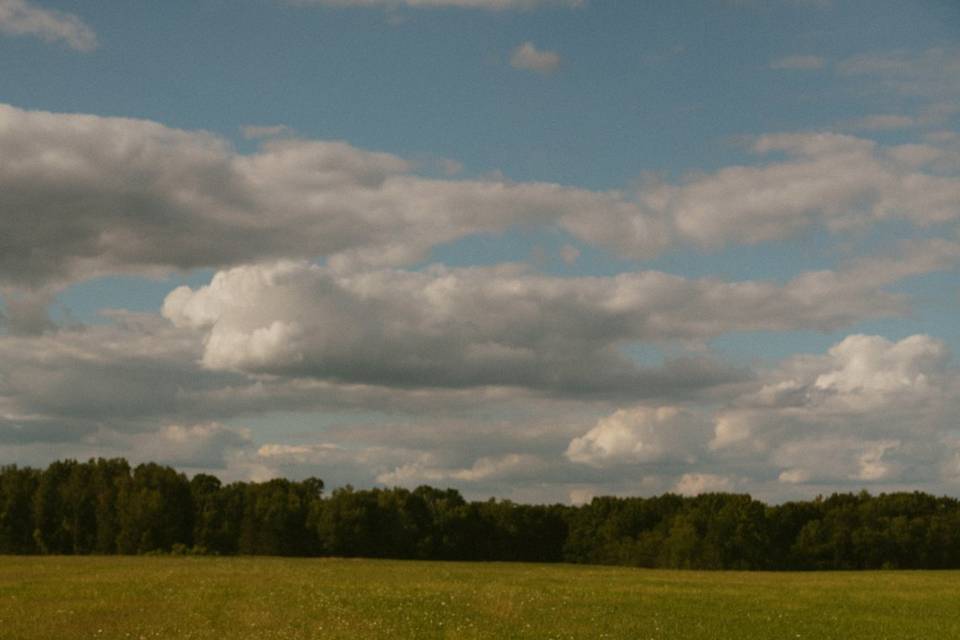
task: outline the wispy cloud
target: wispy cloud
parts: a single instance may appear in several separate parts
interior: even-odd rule
[[[251,140],[287,137],[294,135],[293,129],[285,125],[246,125],[240,128],[244,137]]]
[[[842,61],[837,68],[842,75],[868,78],[878,82],[883,87],[903,95],[939,98],[955,97],[960,95],[960,47],[935,47],[922,51],[914,51],[902,50],[858,55]]]
[[[823,68],[826,64],[826,60],[822,57],[813,55],[795,55],[774,60],[770,64],[770,69],[801,70],[814,70]]]
[[[585,5],[585,0],[292,0],[291,4],[304,5],[315,5],[337,7],[382,7],[393,8],[400,7],[423,8],[439,8],[444,7],[489,10],[530,10],[535,8],[552,6],[559,7],[577,7]]]
[[[0,33],[17,36],[33,36],[52,42],[62,42],[74,50],[85,52],[93,51],[98,45],[97,37],[93,30],[74,14],[40,8],[25,0],[0,0]]]
[[[852,121],[847,125],[849,128],[867,131],[880,131],[939,126],[943,124],[960,110],[960,108],[950,103],[943,102],[934,104],[913,115],[898,113],[872,114]]]

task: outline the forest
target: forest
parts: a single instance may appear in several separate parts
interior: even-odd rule
[[[767,505],[744,494],[712,493],[689,498],[669,493],[656,497],[599,497],[582,506],[517,504],[506,500],[466,501],[457,490],[428,487],[360,490],[347,486],[326,493],[322,479],[222,483],[216,476],[200,474],[190,477],[155,462],[133,467],[123,458],[56,461],[43,470],[16,466],[0,466],[0,554],[174,554],[328,556],[412,559],[589,563],[664,568],[772,570],[960,568],[960,501],[921,493],[839,493],[810,500]]]

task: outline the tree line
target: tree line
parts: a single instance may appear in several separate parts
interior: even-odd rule
[[[172,468],[152,463],[132,467],[124,459],[101,459],[56,461],[43,470],[13,466],[0,467],[0,554],[131,554],[172,553],[313,556],[590,563],[670,568],[769,570],[792,569],[960,568],[960,502],[919,492],[882,494],[848,493],[770,506],[743,494],[713,493],[692,497],[669,494],[648,498],[599,497],[582,506],[517,504],[507,500],[467,501],[455,490],[429,487],[357,490],[349,486],[325,494],[322,479],[223,483],[213,475],[199,474],[190,479]]]

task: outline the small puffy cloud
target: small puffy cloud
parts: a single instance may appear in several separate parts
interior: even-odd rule
[[[895,343],[878,336],[851,335],[829,350],[828,354],[832,367],[814,378],[812,387],[815,392],[826,394],[852,410],[871,408],[892,402],[904,394],[915,396],[932,392],[943,376],[949,355],[944,344],[925,335],[911,336]]]
[[[652,407],[641,406],[628,409],[622,409],[599,420],[591,430],[571,441],[564,455],[573,462],[597,466],[605,466],[618,463],[649,463],[675,460],[690,464],[694,462],[698,453],[709,434],[709,427],[702,417],[675,407]]]
[[[60,42],[77,51],[84,52],[91,51],[98,47],[97,37],[93,30],[78,17],[72,14],[54,10],[44,9],[26,0],[0,0],[0,34],[19,36],[31,36],[52,42]]]
[[[820,56],[810,55],[795,55],[774,60],[770,64],[770,69],[799,70],[814,70],[823,68],[826,64],[826,60]]]
[[[748,443],[756,447],[759,443],[750,441],[756,430],[755,417],[752,413],[741,411],[724,411],[716,414],[714,428],[714,436],[709,445],[711,450],[715,450],[739,444]]]
[[[414,486],[426,483],[448,483],[452,481],[470,483],[497,481],[530,479],[539,475],[545,470],[546,462],[537,456],[526,454],[509,453],[500,456],[479,458],[469,468],[447,468],[433,467],[421,461],[414,462],[397,467],[390,471],[379,474],[376,478],[377,482],[390,486]]]
[[[531,42],[525,42],[516,48],[511,55],[510,63],[514,68],[532,71],[543,74],[548,74],[554,72],[559,66],[560,62],[560,58],[559,54],[553,51],[537,49],[535,45]]]
[[[704,473],[685,473],[680,479],[673,488],[673,491],[686,496],[696,496],[704,493],[719,492],[731,492],[735,490],[736,482],[732,479],[728,477],[714,474]]]
[[[853,415],[926,403],[945,392],[950,354],[943,342],[926,335],[913,335],[894,343],[882,336],[850,335],[829,349],[826,356],[800,356],[787,360],[778,370],[770,372],[760,389],[742,398],[740,406],[789,410],[794,417],[825,415]]]
[[[228,427],[216,422],[189,425],[166,425],[155,431],[135,434],[131,436],[121,436],[113,443],[136,452],[137,459],[152,461],[181,468],[220,469],[226,468],[236,454],[252,448],[252,442],[249,430]],[[110,440],[106,438],[103,444],[110,445]]]
[[[840,482],[865,483],[894,480],[902,469],[901,465],[886,458],[887,453],[895,450],[902,444],[897,440],[860,440],[849,437],[827,437],[786,442],[773,453],[772,462],[784,468],[778,477],[779,482],[789,484]]]
[[[590,503],[596,495],[593,489],[587,488],[574,488],[568,492],[568,499],[571,505],[576,506],[584,505]]]

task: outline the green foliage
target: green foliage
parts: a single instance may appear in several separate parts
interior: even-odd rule
[[[34,534],[32,511],[34,497],[37,493],[41,473],[31,469],[20,469],[15,466],[0,467],[0,548],[8,553],[34,553],[37,549]]]
[[[685,569],[799,569],[960,568],[960,502],[921,493],[835,494],[825,499],[768,506],[746,495],[715,493],[690,498],[671,494],[649,498],[600,497],[585,506],[525,505],[495,500],[468,502],[455,490],[428,487],[358,490],[347,485],[325,496],[322,479],[224,483],[212,475],[199,474],[190,479],[168,467],[145,463],[131,470],[126,461],[97,459],[82,463],[72,460],[56,462],[43,471],[12,466],[0,468],[0,554],[183,554],[312,556],[587,563]]]

